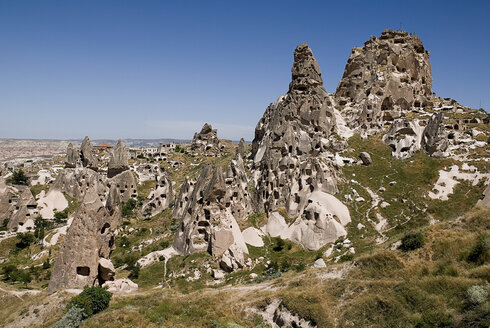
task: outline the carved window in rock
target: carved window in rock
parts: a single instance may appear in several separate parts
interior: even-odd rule
[[[75,268],[78,275],[85,276],[89,276],[90,274],[90,268],[87,266],[79,266]]]

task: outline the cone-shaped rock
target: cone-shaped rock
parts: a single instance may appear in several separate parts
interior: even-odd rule
[[[124,144],[120,138],[111,155],[108,166],[108,171],[107,176],[110,178],[124,171],[129,169],[129,165],[128,163],[129,159],[129,155],[127,147]]]
[[[82,163],[84,167],[87,167],[95,171],[99,170],[98,169],[98,160],[94,153],[93,148],[87,135],[82,142],[80,150],[80,156]]]
[[[75,149],[74,148],[72,143],[69,143],[67,150],[65,161],[65,168],[75,168],[79,159],[79,155],[77,150]]]

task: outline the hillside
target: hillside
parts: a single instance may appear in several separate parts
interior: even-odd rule
[[[379,37],[372,37],[361,47],[354,47],[336,92],[332,94],[325,92],[321,70],[306,42],[296,47],[288,91],[267,107],[256,128],[252,144],[219,139],[218,131],[207,124],[188,142],[152,154],[142,150],[134,157],[121,139],[112,150],[97,150],[87,136],[79,146],[67,145],[66,156],[53,156],[37,162],[15,160],[0,170],[0,217],[3,223],[0,242],[1,302],[0,325],[8,327],[48,327],[68,318],[66,304],[86,286],[103,286],[113,294],[108,308],[83,320],[80,327],[486,327],[490,326],[490,115],[433,94],[430,55],[416,35],[386,29]],[[20,171],[29,173],[30,180],[24,185]]]

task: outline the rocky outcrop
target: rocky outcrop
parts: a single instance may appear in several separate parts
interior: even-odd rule
[[[75,168],[80,158],[78,151],[75,149],[72,143],[69,143],[66,154],[65,161],[65,168]]]
[[[128,170],[121,173],[109,179],[105,176],[93,170],[86,168],[80,168],[72,169],[68,168],[63,170],[57,177],[50,190],[54,190],[66,193],[72,197],[82,200],[89,189],[94,189],[101,201],[105,201],[111,186],[114,185],[119,191],[121,199],[126,202],[131,198],[137,198],[137,182],[132,172]]]
[[[236,154],[240,155],[242,159],[246,158],[246,149],[245,140],[242,138],[241,138],[237,147]]]
[[[205,123],[200,132],[195,134],[191,143],[191,150],[197,152],[204,152],[213,150],[218,151],[222,149],[221,143],[217,135],[217,130],[212,128],[211,124]]]
[[[490,184],[489,184],[484,191],[482,196],[481,199],[479,199],[476,205],[478,206],[490,208]]]
[[[187,207],[194,188],[194,186],[196,182],[193,180],[189,179],[189,177],[186,177],[180,189],[180,191],[176,199],[174,208],[172,213],[175,218],[182,219],[184,215],[185,210]]]
[[[81,288],[87,285],[91,286],[95,284],[101,285],[104,281],[112,279],[115,272],[109,257],[114,247],[114,231],[120,220],[120,203],[117,188],[112,185],[106,207],[100,200],[95,189],[89,189],[83,199],[82,203],[76,212],[54,265],[48,289],[51,292],[66,288]]]
[[[423,126],[420,126],[418,120],[410,121],[406,119],[397,119],[391,126],[388,132],[383,136],[383,140],[392,148],[392,156],[399,159],[406,159],[412,156],[416,151],[420,149],[423,130]]]
[[[155,187],[150,193],[142,207],[141,213],[146,217],[151,217],[160,213],[169,207],[174,200],[173,188],[172,183],[169,178],[167,174],[163,174],[160,178]]]
[[[330,137],[335,133],[336,129],[332,100],[323,87],[323,82],[320,69],[309,47],[304,43],[296,48],[294,55],[294,63],[292,69],[292,79],[287,94],[269,106],[255,129],[255,137],[252,144],[252,156],[254,160],[254,170],[256,185],[254,196],[254,208],[256,212],[270,212],[280,208],[285,208],[290,216],[296,216],[306,204],[309,194],[315,190],[321,190],[332,193],[337,191],[335,174],[330,161],[326,160],[326,155],[332,145]]]
[[[443,113],[439,112],[440,113],[433,114],[424,130],[422,139],[421,144],[422,148],[425,152],[431,156],[438,157],[443,157],[447,155],[445,152],[447,150],[449,142],[448,141],[448,136],[445,130],[443,123]]]
[[[34,219],[38,216],[37,203],[31,192],[29,188],[25,188],[20,195],[12,215],[6,227],[10,230],[14,228],[18,228],[18,231],[25,231],[29,227],[33,229],[34,227]]]
[[[129,153],[128,149],[124,144],[120,138],[110,157],[107,174],[108,178],[111,178],[124,171],[129,170],[129,163],[128,165],[129,157]]]
[[[238,152],[236,156],[230,164],[225,174],[226,194],[226,201],[225,205],[229,207],[234,218],[238,221],[246,220],[248,216],[253,212],[250,194],[249,191],[249,182],[242,158]]]
[[[98,160],[94,153],[93,148],[87,135],[82,142],[80,150],[80,158],[82,162],[83,167],[86,167],[91,169],[95,171],[98,171]]]
[[[129,279],[125,278],[121,279],[117,279],[112,281],[107,281],[101,286],[107,288],[108,291],[114,294],[123,295],[127,295],[136,292],[138,289],[138,285]]]
[[[363,135],[370,135],[382,130],[385,123],[404,117],[408,111],[432,107],[432,77],[429,52],[425,49],[418,36],[401,31],[384,30],[379,38],[373,36],[359,48],[354,47],[347,62],[343,76],[335,94],[336,101],[349,126],[354,129],[358,129]]]
[[[0,176],[0,224],[3,224],[4,219],[9,219],[13,212],[15,208],[13,203],[13,199],[14,189],[13,187],[7,185],[4,178]]]
[[[100,200],[105,200],[105,196],[108,192],[107,185],[107,178],[92,170],[87,168],[75,168],[77,169],[67,168],[60,172],[50,189],[66,193],[67,194],[72,197],[82,200],[88,190],[93,189],[99,196]]]
[[[249,253],[236,220],[233,215],[227,194],[227,187],[223,173],[220,167],[214,169],[208,165],[203,170],[193,189],[186,206],[173,242],[173,248],[180,253],[186,255],[197,252],[208,251],[212,256],[221,257],[226,270],[231,270],[244,266],[245,254]]]

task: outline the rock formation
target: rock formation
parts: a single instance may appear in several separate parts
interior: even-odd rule
[[[0,176],[0,225],[4,224],[2,220],[9,219],[13,212],[15,208],[13,205],[12,200],[12,196],[14,191],[13,187],[7,186],[4,178]]]
[[[127,170],[129,170],[129,163],[128,165],[129,157],[129,153],[127,148],[124,144],[120,138],[110,157],[107,174],[108,178],[111,178],[118,174]]]
[[[332,193],[337,192],[335,173],[329,162],[322,158],[328,151],[331,144],[329,139],[335,132],[336,127],[331,98],[324,89],[320,69],[309,47],[304,43],[296,48],[294,55],[294,63],[292,69],[292,79],[287,94],[269,106],[256,127],[252,148],[256,178],[256,190],[254,196],[254,206],[256,212],[270,212],[280,208],[285,208],[290,216],[298,215],[301,209],[306,203],[309,194],[315,190],[320,190]]]
[[[242,267],[245,263],[245,255],[248,251],[237,222],[232,213],[227,195],[227,187],[223,173],[220,167],[214,169],[207,165],[203,170],[193,189],[186,206],[173,242],[174,249],[180,253],[186,255],[197,252],[208,251],[211,255],[222,258],[220,263],[224,270],[230,271]]]
[[[205,123],[200,132],[195,134],[191,143],[191,151],[204,152],[211,150],[220,151],[222,148],[221,142],[217,136],[217,130],[215,129],[213,130],[211,124]]]
[[[34,228],[34,219],[38,216],[37,203],[32,194],[29,188],[25,188],[20,195],[12,215],[6,227],[10,230],[14,228],[18,228],[18,231],[25,231],[29,227]]]
[[[246,158],[245,149],[246,145],[245,144],[245,140],[242,138],[241,138],[237,147],[236,153],[241,156],[242,159]]]
[[[405,159],[411,157],[416,151],[420,149],[423,130],[423,126],[420,126],[418,120],[410,121],[406,119],[396,119],[393,123],[387,133],[383,136],[383,140],[392,148],[392,156],[399,159]]]
[[[112,279],[114,273],[114,269],[109,259],[110,254],[114,248],[114,231],[120,220],[120,201],[117,188],[112,185],[106,206],[101,202],[95,189],[89,189],[85,195],[82,203],[76,212],[54,265],[48,289],[51,292],[66,288],[81,288],[86,285],[103,284],[104,281]]]
[[[94,153],[93,148],[87,135],[82,142],[80,150],[80,157],[83,166],[91,169],[95,171],[98,171],[98,160]]]
[[[442,157],[446,155],[445,152],[448,147],[448,137],[443,124],[443,113],[439,112],[440,113],[433,114],[427,125],[424,130],[421,145],[423,150],[428,154],[435,157]]]
[[[364,135],[370,135],[382,130],[385,123],[405,116],[408,111],[432,107],[432,77],[429,52],[425,49],[418,36],[401,31],[384,30],[380,37],[371,37],[362,47],[353,49],[347,62],[342,80],[339,84],[335,94],[336,101],[351,128],[356,128]]]
[[[156,185],[154,190],[152,190],[142,207],[141,213],[146,217],[150,217],[162,212],[164,210],[174,201],[174,197],[172,183],[166,173],[160,177],[160,178]]]
[[[57,177],[50,190],[54,190],[66,193],[72,197],[82,200],[89,189],[94,189],[98,195],[100,200],[104,202],[105,201],[110,188],[113,185],[118,188],[122,201],[127,201],[131,198],[137,198],[137,182],[132,172],[128,170],[122,172],[109,179],[105,176],[97,172],[87,168],[79,168],[73,169],[69,168],[65,168]]]
[[[69,143],[66,154],[65,163],[65,168],[75,168],[80,158],[77,150],[75,150],[72,143]]]

